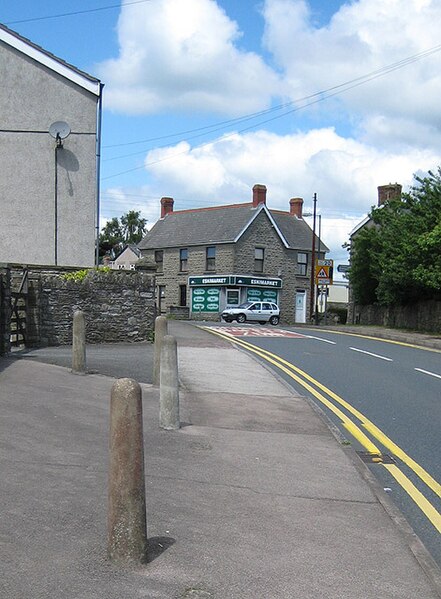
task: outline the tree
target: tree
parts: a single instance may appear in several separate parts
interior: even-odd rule
[[[424,299],[441,299],[441,171],[439,167],[437,173],[429,172],[425,178],[415,177],[415,185],[399,199],[393,199],[379,207],[373,208],[370,214],[370,226],[366,226],[353,238],[351,246],[351,265],[349,276],[355,299],[358,303],[405,304]]]
[[[147,220],[141,217],[141,212],[132,210],[119,217],[114,217],[108,221],[101,231],[99,243],[100,247],[100,255],[109,254],[114,257],[118,255],[123,248],[124,244],[136,244],[140,242],[146,231],[146,226]]]
[[[121,218],[121,224],[125,242],[135,244],[139,243],[145,234],[146,230],[146,226],[147,220],[140,217],[141,212],[132,210],[125,214]]]

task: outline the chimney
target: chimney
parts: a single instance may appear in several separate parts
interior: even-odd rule
[[[168,214],[173,212],[173,208],[174,202],[173,198],[169,197],[162,197],[160,202],[161,204],[161,218],[163,218]]]
[[[256,207],[261,204],[266,204],[266,195],[267,189],[265,185],[264,185],[257,184],[253,186],[253,202],[252,200],[253,207]]]
[[[298,218],[302,218],[302,214],[303,200],[302,198],[294,198],[290,199],[290,213],[292,216],[296,216]]]
[[[402,186],[397,183],[393,184],[385,185],[378,187],[378,206],[382,205],[386,202],[392,200],[401,198]]]

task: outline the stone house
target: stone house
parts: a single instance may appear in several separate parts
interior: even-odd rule
[[[0,231],[0,262],[56,266],[93,266],[95,262],[97,233],[99,220],[97,174],[98,166],[102,85],[99,80],[81,71],[4,26],[0,24],[0,70],[2,78],[0,89],[0,111],[2,123],[0,133],[0,198],[1,208]]]
[[[252,202],[178,211],[174,211],[174,199],[167,197],[161,198],[161,217],[139,244],[142,260],[156,265],[157,305],[158,313],[182,312],[191,318],[200,317],[218,321],[220,312],[227,306],[233,306],[252,299],[266,299],[277,302],[281,309],[281,320],[287,323],[306,322],[309,317],[311,278],[312,230],[302,218],[303,199],[295,197],[289,201],[289,211],[271,210],[266,205],[266,186],[256,184],[253,188]],[[317,257],[323,258],[328,248],[316,238]]]

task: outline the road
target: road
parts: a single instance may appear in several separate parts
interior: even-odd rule
[[[322,409],[356,450],[363,453],[363,458],[441,567],[441,433],[441,355],[440,351],[417,348],[400,343],[314,329],[243,326],[208,327],[215,333],[229,336],[235,343],[252,352],[273,369],[298,391],[312,398]]]

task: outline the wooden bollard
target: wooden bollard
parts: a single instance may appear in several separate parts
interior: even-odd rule
[[[142,398],[140,385],[133,379],[123,378],[118,380],[112,385],[110,411],[110,456],[108,512],[108,555],[110,559],[121,562],[142,563],[147,562],[147,536],[145,490],[143,435],[142,410]]]
[[[79,310],[75,310],[73,317],[72,344],[72,372],[78,374],[86,374],[86,347],[85,324],[85,320],[84,313]]]
[[[160,427],[169,430],[180,429],[179,400],[178,360],[177,357],[177,344],[176,340],[173,336],[165,335],[162,342],[161,358],[160,381]]]
[[[160,384],[160,374],[161,352],[162,341],[165,335],[167,335],[167,321],[166,317],[162,316],[158,316],[155,320],[155,329],[154,352],[153,377],[153,384],[157,386]]]

